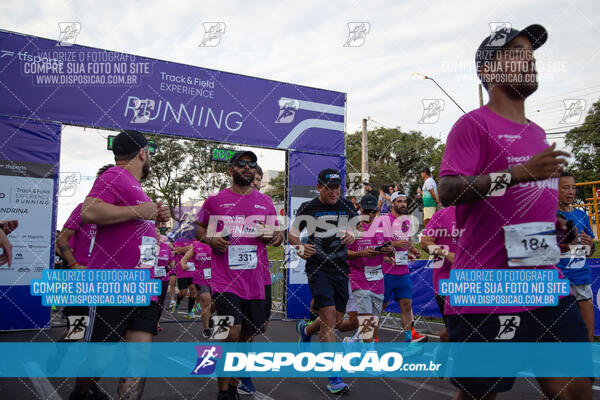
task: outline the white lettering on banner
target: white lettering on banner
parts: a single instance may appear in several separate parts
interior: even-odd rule
[[[227,131],[234,132],[238,131],[243,125],[243,114],[237,111],[230,111],[226,113],[224,109],[214,110],[209,107],[193,105],[182,103],[174,106],[168,101],[139,98],[135,96],[128,96],[123,117],[127,118],[130,114],[130,119],[136,117],[140,103],[152,101],[153,106],[143,123],[150,121],[157,120],[164,122],[170,121],[178,124],[181,122],[186,123],[191,126],[193,125],[207,127],[210,125],[220,130],[223,126]],[[182,115],[186,117],[182,120]]]
[[[282,367],[292,367],[299,372],[338,372],[345,371],[353,373],[368,370],[379,372],[391,372],[400,370],[403,364],[403,358],[401,354],[396,352],[388,352],[379,356],[376,351],[369,351],[364,354],[358,352],[342,353],[325,352],[317,353],[303,352],[296,354],[289,352],[265,352],[255,353],[227,352],[224,365],[224,372],[261,372],[280,371]],[[411,370],[406,367],[401,370]],[[427,370],[426,367],[419,370]]]

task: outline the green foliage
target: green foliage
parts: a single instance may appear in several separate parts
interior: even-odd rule
[[[285,172],[281,172],[274,177],[274,178],[270,180],[269,185],[269,189],[263,192],[267,195],[272,199],[274,203],[284,202],[285,189],[286,179],[285,181],[286,174]]]
[[[569,168],[570,172],[575,176],[576,182],[595,181],[600,180],[600,100],[592,105],[584,122],[581,126],[571,129],[566,136],[566,144],[571,147],[574,161]],[[591,186],[586,186],[582,189],[577,191],[576,195],[579,202],[583,202],[587,198],[592,197]]]
[[[376,190],[383,185],[401,183],[408,192],[410,197],[414,197],[417,188],[422,186],[423,182],[420,177],[420,169],[427,167],[431,169],[436,180],[444,150],[445,144],[436,138],[424,136],[421,132],[417,131],[402,132],[400,128],[380,128],[368,131],[368,147],[370,182]],[[362,136],[361,131],[346,135],[347,173],[360,173],[361,159],[361,148]]]
[[[201,190],[201,193],[206,193],[212,188],[215,192],[225,187],[229,181],[226,175],[215,173],[214,182],[211,182],[211,171],[210,150],[212,146],[204,141],[194,141],[162,136],[154,136],[148,135],[148,138],[153,138],[157,143],[158,151],[151,159],[151,172],[147,179],[142,183],[145,191],[153,201],[162,200],[172,209],[176,208],[179,204],[180,198],[187,189]],[[215,172],[226,173],[227,164],[215,162]]]

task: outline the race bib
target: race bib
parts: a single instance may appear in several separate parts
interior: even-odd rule
[[[570,251],[561,255],[561,264],[565,265],[565,269],[580,269],[585,267],[586,263],[586,256],[588,252],[588,247],[579,243],[578,245],[570,245]]]
[[[164,277],[166,276],[166,270],[165,266],[157,266],[154,270],[154,276],[155,278]]]
[[[157,247],[157,242],[155,237],[151,237],[143,236],[140,247],[140,258],[137,265],[137,268],[152,269],[156,267],[158,259],[158,255],[156,251]]]
[[[379,266],[366,266],[364,267],[364,271],[365,277],[367,281],[377,281],[383,279],[382,265],[377,265]]]
[[[204,269],[203,270],[203,275],[205,280],[210,280],[211,278],[211,268],[206,268]]]
[[[555,224],[551,222],[531,222],[521,224],[505,226],[503,227],[505,235],[505,246],[508,256],[508,266],[513,267],[532,266],[555,265],[560,261],[560,250],[557,244],[555,229]]]
[[[228,255],[229,265],[230,269],[234,270],[255,269],[257,266],[257,245],[230,245],[228,248]]]
[[[195,271],[195,263],[192,261],[188,261],[186,264],[186,266],[189,268],[185,271],[190,272]]]
[[[395,265],[408,265],[408,251],[395,250]]]

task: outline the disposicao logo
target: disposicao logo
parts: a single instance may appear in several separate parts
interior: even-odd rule
[[[217,361],[222,355],[222,350],[221,346],[212,346],[202,345],[200,346],[196,346],[196,350],[198,355],[196,366],[191,374],[194,375],[209,375],[213,373],[216,369]]]

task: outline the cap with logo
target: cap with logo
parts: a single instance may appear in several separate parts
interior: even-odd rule
[[[366,211],[377,210],[378,206],[378,199],[373,196],[374,195],[366,194],[361,198],[360,203],[361,208]]]
[[[257,162],[257,157],[255,153],[249,150],[244,150],[246,151],[238,151],[236,152],[231,156],[230,163],[232,163],[238,160],[242,157],[245,156],[249,156],[252,162]]]
[[[520,31],[508,25],[497,29],[483,40],[476,53],[476,68],[477,74],[480,78],[480,68],[485,62],[494,60],[496,56],[497,51],[509,44],[512,40],[518,36],[525,36],[531,43],[532,49],[535,50],[542,46],[547,41],[548,35],[546,30],[543,26],[536,24],[531,25]]]
[[[391,202],[393,203],[397,198],[402,197],[407,197],[406,194],[399,192],[394,192],[391,196]]]
[[[335,169],[328,168],[323,170],[319,172],[318,177],[318,183],[326,186],[339,185],[341,184],[341,175],[339,171]]]
[[[114,138],[112,151],[116,155],[125,155],[130,154],[136,152],[145,147],[149,145],[149,143],[145,136],[141,132],[134,130],[123,130]]]

